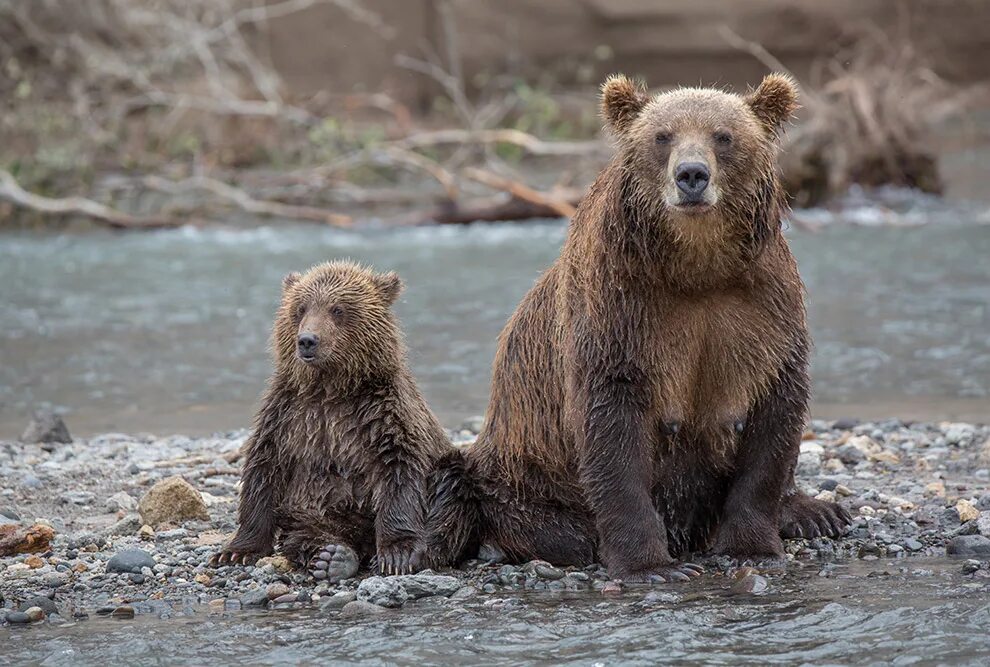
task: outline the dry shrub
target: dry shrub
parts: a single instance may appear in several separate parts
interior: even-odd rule
[[[801,113],[799,123],[786,133],[781,164],[786,187],[798,206],[811,206],[842,193],[853,183],[869,187],[888,185],[908,187],[939,194],[943,187],[937,170],[935,136],[938,124],[964,110],[972,94],[940,78],[928,65],[924,57],[905,39],[891,39],[876,29],[869,32],[829,60],[819,65],[803,88],[805,108]]]

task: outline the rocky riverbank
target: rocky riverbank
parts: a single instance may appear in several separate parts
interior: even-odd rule
[[[8,625],[35,622],[66,623],[98,614],[126,618],[145,613],[167,618],[199,605],[218,610],[312,605],[345,616],[379,613],[421,598],[463,599],[489,595],[488,604],[507,604],[505,590],[594,591],[621,595],[622,584],[609,580],[602,567],[560,568],[539,561],[517,566],[473,560],[456,570],[399,577],[362,577],[331,584],[294,569],[280,556],[265,558],[253,567],[211,567],[207,561],[235,528],[239,467],[236,455],[247,434],[246,430],[203,437],[108,434],[85,439],[72,438],[55,424],[39,424],[28,440],[54,433],[49,443],[0,442],[0,549],[19,553],[0,558],[0,621]],[[856,517],[846,537],[837,541],[820,538],[787,542],[787,567],[818,567],[825,577],[836,559],[909,559],[916,556],[957,555],[963,575],[990,581],[990,427],[962,423],[840,422],[812,421],[804,438],[798,469],[798,485],[809,494],[840,501]],[[724,577],[728,594],[759,594],[775,576],[768,564],[739,568],[738,564],[705,559],[706,576]],[[459,444],[471,443],[481,421],[473,418],[450,436]],[[677,585],[657,587],[655,595],[663,596]]]

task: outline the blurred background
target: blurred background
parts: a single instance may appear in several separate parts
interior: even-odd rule
[[[990,409],[990,188],[990,5],[982,0],[749,0],[745,1],[577,0],[0,0],[0,386],[0,438],[17,438],[35,410],[55,410],[78,435],[112,431],[196,434],[247,426],[269,371],[266,344],[283,274],[333,257],[350,257],[401,273],[408,288],[397,307],[406,329],[413,367],[433,407],[448,427],[484,412],[496,335],[522,296],[558,253],[568,217],[610,152],[597,113],[597,85],[612,71],[642,77],[654,90],[699,83],[744,92],[770,70],[790,71],[801,83],[803,108],[783,139],[781,167],[794,208],[787,231],[805,279],[815,346],[815,416],[987,420]]]

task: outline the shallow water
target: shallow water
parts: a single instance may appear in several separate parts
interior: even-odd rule
[[[820,564],[792,564],[786,573],[770,575],[770,591],[760,596],[727,597],[728,580],[709,575],[687,585],[629,589],[617,598],[604,598],[599,592],[502,594],[457,604],[424,600],[385,615],[346,620],[314,608],[263,612],[210,612],[206,607],[188,608],[167,621],[141,614],[130,621],[96,618],[70,626],[0,627],[0,656],[12,664],[75,665],[145,665],[189,663],[309,664],[484,665],[738,664],[985,665],[990,658],[990,580],[962,576],[959,561],[905,559],[832,565],[828,576],[819,575]],[[643,600],[652,590],[666,595],[655,601]]]
[[[0,439],[19,436],[34,405],[47,402],[67,411],[70,430],[83,434],[115,430],[196,433],[246,426],[270,368],[265,346],[283,274],[330,258],[349,257],[400,272],[408,286],[397,308],[410,344],[412,365],[432,406],[449,427],[467,416],[484,413],[496,336],[526,290],[557,255],[566,229],[560,221],[539,224],[349,231],[286,225],[245,230],[187,229],[118,235],[107,232],[61,235],[5,233],[0,242]],[[818,233],[791,230],[789,236],[807,286],[811,325],[816,344],[813,368],[817,413],[822,416],[953,418],[987,421],[990,407],[990,226],[942,223],[909,228],[830,225]]]

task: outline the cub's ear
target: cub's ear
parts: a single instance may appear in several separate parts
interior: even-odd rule
[[[758,88],[747,95],[745,100],[759,120],[770,133],[776,133],[784,122],[799,108],[798,101],[798,86],[791,76],[780,73],[771,73],[764,78]]]
[[[403,287],[402,279],[394,272],[388,272],[383,274],[376,274],[374,280],[376,285],[385,299],[388,305],[392,305],[396,300],[402,291]]]
[[[283,294],[289,290],[293,286],[298,283],[301,278],[301,274],[297,272],[291,272],[284,277],[282,281],[282,288]]]
[[[609,77],[601,87],[601,114],[607,125],[613,132],[620,134],[626,130],[643,109],[649,99],[645,86],[640,82],[634,81],[624,75],[617,74]]]

